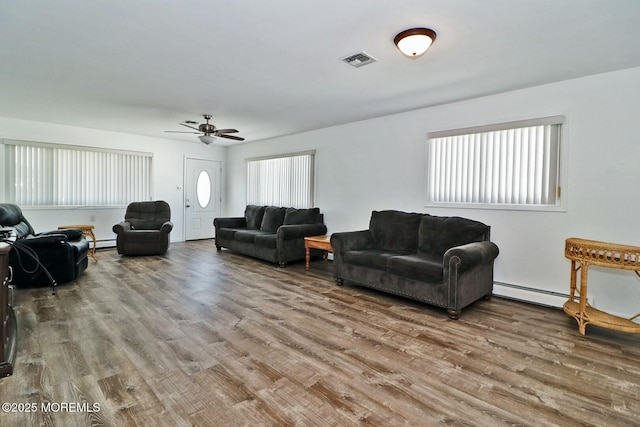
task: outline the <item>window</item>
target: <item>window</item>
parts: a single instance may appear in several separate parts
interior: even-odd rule
[[[456,130],[430,133],[428,138],[427,163],[427,196],[429,205],[447,204],[517,208],[557,207],[560,201],[560,146],[563,117],[556,116],[546,118]]]
[[[127,151],[104,150],[72,146],[21,141],[2,140],[4,155],[4,188],[6,200],[24,207],[29,206],[117,206],[126,205],[132,201],[151,200],[151,178],[152,154]]]
[[[287,154],[274,157],[247,159],[247,204],[282,206],[300,208],[314,207],[314,165],[315,151],[308,152]]]
[[[211,181],[209,173],[205,170],[202,170],[199,174],[196,183],[196,190],[197,200],[199,204],[200,208],[205,208],[208,206],[211,199]]]

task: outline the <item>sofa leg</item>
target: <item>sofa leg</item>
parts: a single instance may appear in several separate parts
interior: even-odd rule
[[[457,310],[449,309],[447,311],[449,318],[453,319],[454,320],[458,320],[461,313],[461,310]]]
[[[339,286],[343,286],[344,282],[345,281],[341,278],[336,278],[335,281],[338,287]]]
[[[217,252],[221,252],[221,248],[222,250],[221,246],[216,245],[216,248]]]
[[[488,293],[490,294],[486,294],[483,298],[483,299],[488,301],[492,299],[492,293]]]
[[[281,268],[285,268],[286,266],[286,262],[279,262],[279,267]]]

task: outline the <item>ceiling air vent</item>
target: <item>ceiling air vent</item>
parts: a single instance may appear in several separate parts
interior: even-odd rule
[[[358,52],[358,53],[350,55],[346,57],[342,58],[342,61],[346,63],[355,67],[360,67],[377,61],[374,58],[364,52]]]

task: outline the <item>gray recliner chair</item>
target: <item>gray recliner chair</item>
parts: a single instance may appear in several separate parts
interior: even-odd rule
[[[161,255],[167,252],[169,245],[169,235],[173,227],[170,208],[169,204],[164,201],[149,201],[147,202],[134,202],[128,205],[124,221],[113,226],[112,230],[117,236],[117,252],[122,255]]]

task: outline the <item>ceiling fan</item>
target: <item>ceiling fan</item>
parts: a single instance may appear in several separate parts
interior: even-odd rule
[[[198,124],[198,122],[192,121],[186,121],[179,123],[181,125],[197,131],[198,132],[186,131],[164,131],[168,133],[186,133],[201,134],[198,138],[204,143],[208,145],[214,142],[216,137],[225,138],[240,141],[244,141],[244,138],[228,134],[239,132],[235,129],[217,129],[214,125],[209,123],[209,120],[213,117],[209,114],[204,114],[203,116],[207,123]]]

